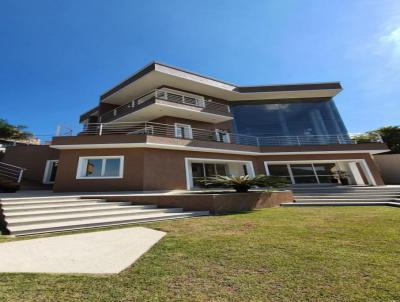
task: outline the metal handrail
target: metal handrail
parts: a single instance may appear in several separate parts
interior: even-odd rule
[[[19,183],[22,181],[23,174],[25,169],[21,167],[9,164],[2,162],[0,162],[0,175],[4,177],[8,178],[15,181]]]
[[[107,135],[114,134],[131,135],[135,134],[140,135],[148,135],[168,137],[191,140],[215,141],[217,142],[235,144],[257,146],[279,146],[302,145],[318,145],[341,144],[353,144],[358,143],[351,139],[351,136],[347,134],[329,135],[284,136],[279,136],[259,137],[241,134],[230,133],[222,130],[216,130],[212,131],[205,129],[193,128],[189,127],[180,129],[174,125],[151,122],[121,122],[117,123],[92,123],[86,125],[80,135]],[[376,138],[370,142],[381,142],[381,138]]]
[[[230,110],[228,105],[223,104],[207,100],[194,97],[187,96],[183,94],[176,93],[161,89],[155,89],[135,99],[101,115],[100,118],[100,122],[106,122],[110,120],[121,116],[128,113],[135,111],[137,106],[139,106],[153,99],[158,99],[166,101],[190,106],[200,108],[207,112],[211,112],[225,114],[230,114]]]

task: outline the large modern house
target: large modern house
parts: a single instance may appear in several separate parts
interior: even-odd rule
[[[291,184],[324,184],[338,182],[334,175],[339,172],[346,174],[350,184],[369,185],[375,186],[384,184],[372,156],[389,150],[379,139],[371,142],[357,143],[347,131],[333,100],[342,90],[339,82],[253,86],[239,86],[167,65],[155,62],[148,65],[101,95],[97,105],[80,116],[82,132],[54,137],[50,146],[32,146],[31,155],[36,154],[34,168],[27,168],[25,178],[35,178],[46,184],[52,184],[55,192],[82,191],[139,191],[185,189],[189,190],[203,188],[205,178],[215,175],[251,175],[264,174],[285,177]],[[4,156],[4,162],[25,167],[17,146]]]

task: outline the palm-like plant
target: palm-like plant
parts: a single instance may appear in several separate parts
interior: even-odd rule
[[[285,187],[288,183],[286,179],[278,177],[262,175],[258,175],[254,177],[248,175],[240,176],[225,176],[217,175],[213,177],[210,177],[203,181],[207,185],[215,185],[227,187],[230,187],[236,190],[236,192],[248,192],[249,189],[255,186],[273,188]]]
[[[4,119],[0,119],[0,138],[6,139],[25,140],[30,138],[34,135],[31,132],[24,130],[28,127],[21,125],[13,125],[9,123],[5,120]]]

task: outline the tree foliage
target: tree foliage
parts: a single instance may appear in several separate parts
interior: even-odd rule
[[[29,139],[33,137],[33,134],[30,132],[25,130],[27,127],[23,125],[13,125],[9,123],[4,119],[0,119],[0,138],[5,139],[24,140]]]
[[[375,133],[379,134],[382,138],[382,139],[387,145],[391,151],[391,153],[400,153],[400,126],[385,126],[387,127],[382,127],[368,133],[374,134]]]

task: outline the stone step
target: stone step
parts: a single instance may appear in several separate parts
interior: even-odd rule
[[[114,205],[110,202],[111,203],[106,206],[102,204],[98,206],[88,207],[73,207],[65,209],[64,208],[53,210],[55,209],[46,210],[36,209],[38,210],[24,211],[26,210],[20,211],[13,211],[4,213],[5,219],[14,218],[31,218],[49,215],[55,216],[59,215],[74,214],[94,213],[106,211],[119,211],[123,212],[128,208],[137,210],[150,209],[154,209],[158,207],[155,205],[131,205],[127,204],[121,205]]]
[[[18,226],[10,227],[9,230],[11,235],[24,235],[40,233],[63,231],[87,228],[102,227],[106,226],[139,223],[156,221],[200,216],[209,215],[209,211],[194,211],[192,212],[170,213],[148,214],[135,215],[122,217],[104,218],[96,218],[83,221],[56,222],[39,224]]]
[[[106,210],[101,212],[80,214],[72,213],[62,215],[44,215],[39,217],[31,218],[11,218],[7,217],[7,228],[11,228],[17,226],[31,225],[32,226],[37,224],[52,223],[59,223],[64,222],[69,223],[75,221],[79,221],[79,223],[85,222],[86,220],[115,218],[118,219],[124,217],[132,217],[138,215],[157,215],[161,213],[181,213],[183,208],[172,208],[142,209],[138,209],[127,207],[125,207],[124,211]]]
[[[107,207],[111,205],[129,205],[132,203],[128,202],[84,202],[83,201],[79,202],[66,204],[44,205],[24,206],[17,206],[3,207],[3,211],[6,213],[10,213],[25,212],[37,210],[53,210],[70,209],[87,208],[100,206]]]
[[[0,202],[4,202],[21,201],[39,201],[58,200],[80,200],[82,196],[78,195],[64,195],[62,196],[43,196],[23,197],[12,197],[0,198]]]
[[[107,200],[103,199],[65,199],[43,200],[38,200],[34,199],[36,200],[22,201],[2,201],[1,203],[3,208],[7,208],[15,206],[24,206],[37,205],[41,205],[43,206],[48,205],[65,204],[65,205],[74,203],[91,202],[104,202]]]

